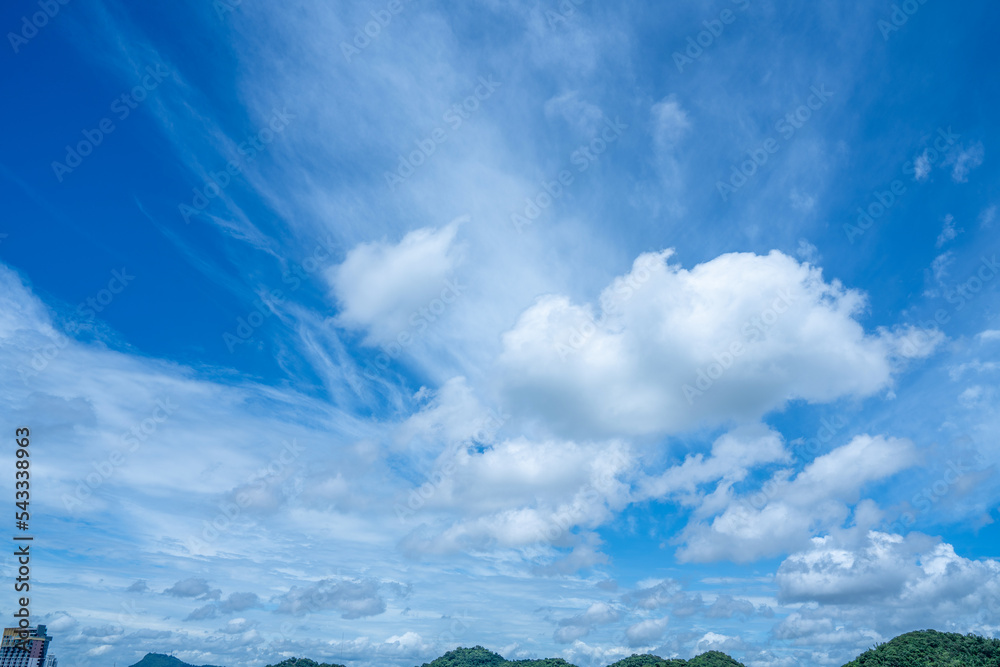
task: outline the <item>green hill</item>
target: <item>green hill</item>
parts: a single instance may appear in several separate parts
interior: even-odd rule
[[[577,667],[561,659],[553,658],[533,660],[521,660],[509,661],[481,646],[470,648],[459,648],[449,652],[429,663],[426,663],[420,667]],[[709,651],[690,660],[664,659],[650,654],[634,655],[614,663],[608,667],[745,667],[725,654],[715,651]]]
[[[268,665],[268,667],[344,667],[344,665],[324,663],[318,663],[312,660],[305,658],[295,658],[293,657],[272,665]]]
[[[429,663],[424,663],[421,667],[503,667],[507,662],[503,657],[478,645],[472,648],[459,648],[448,652]]]
[[[163,654],[149,653],[142,659],[130,667],[197,667],[182,661],[175,657]],[[304,658],[290,658],[267,667],[345,667],[338,664],[318,663],[312,660]],[[216,667],[211,665],[203,665],[202,667]]]
[[[970,634],[944,633],[931,630],[924,630],[903,634],[862,654],[843,667],[1000,667],[1000,640],[986,638]]]
[[[148,653],[138,662],[131,667],[197,667],[184,662],[179,659],[169,655],[154,653]],[[203,667],[215,667],[210,665],[204,665]]]
[[[735,660],[726,654],[716,651],[709,651],[698,656],[686,662],[687,667],[745,667],[743,664]],[[685,665],[684,661],[675,661],[679,665]]]
[[[665,659],[650,654],[638,655],[634,654],[629,657],[614,663],[608,667],[746,667],[726,654],[716,651],[709,651],[689,660],[677,659]]]
[[[429,663],[425,663],[422,667],[577,667],[562,659],[556,658],[551,658],[531,660],[519,660],[509,661],[498,654],[478,645],[472,648],[459,648],[449,652]]]
[[[842,667],[1000,667],[1000,639],[989,639],[971,634],[943,633],[932,630],[924,630],[904,634],[865,652]],[[507,660],[498,654],[478,645],[471,648],[457,648],[428,663],[424,663],[421,667],[577,667],[562,659],[554,658],[531,660]],[[650,654],[635,654],[611,664],[607,667],[746,667],[721,651],[709,651],[689,660],[677,659],[666,659]],[[169,655],[150,653],[132,667],[195,667]],[[345,667],[337,664],[320,663],[304,658],[291,658],[267,667]]]

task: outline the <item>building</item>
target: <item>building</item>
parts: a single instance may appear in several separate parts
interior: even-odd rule
[[[47,655],[52,638],[46,634],[46,625],[38,625],[37,628],[27,628],[29,636],[26,641],[22,642],[19,628],[5,628],[0,643],[0,667],[56,667],[56,657]]]

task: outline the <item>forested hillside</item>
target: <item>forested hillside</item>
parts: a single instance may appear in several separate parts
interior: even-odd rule
[[[909,632],[867,651],[842,667],[1000,667],[1000,641],[970,634],[944,633],[931,630]],[[552,658],[528,660],[509,660],[479,645],[471,648],[457,648],[420,667],[577,667],[560,658]],[[613,663],[607,667],[746,667],[741,663],[721,652],[709,651],[687,660],[674,658],[666,659],[651,654],[633,655]],[[168,655],[151,653],[131,667],[194,667]],[[267,667],[345,667],[338,664],[320,663],[304,658],[290,658]]]
[[[1000,640],[986,638],[971,634],[943,633],[931,630],[922,630],[901,635],[888,642],[867,651],[843,667],[996,667],[1000,666]]]

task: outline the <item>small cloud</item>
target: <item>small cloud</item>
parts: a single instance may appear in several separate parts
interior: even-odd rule
[[[932,263],[932,269],[935,280],[941,282],[948,274],[947,270],[951,263],[953,263],[953,254],[950,250],[936,257]]]
[[[240,634],[249,630],[250,630],[257,624],[244,618],[234,618],[229,621],[225,627],[221,628],[221,632],[225,634]]]
[[[956,238],[958,234],[961,230],[956,229],[953,216],[949,213],[943,220],[944,224],[936,242],[936,247],[941,248],[947,242]]]
[[[997,205],[992,205],[981,213],[979,217],[979,221],[981,229],[987,229],[991,228],[996,217],[997,209]]]
[[[805,195],[793,189],[790,194],[789,197],[792,207],[796,210],[803,212],[809,212],[814,208],[815,202],[815,198],[809,195]]]
[[[50,617],[47,622],[47,627],[52,631],[58,633],[65,633],[78,625],[78,621],[68,613],[60,610]]]
[[[662,637],[668,625],[668,617],[664,617],[657,619],[648,619],[637,623],[626,629],[626,636],[629,647],[633,647],[646,646],[650,645]]]
[[[914,164],[915,178],[918,181],[923,181],[928,178],[931,170],[931,163],[929,157],[928,150],[925,149],[921,155],[917,157]]]
[[[989,342],[1000,341],[1000,330],[984,330],[975,336],[983,342]]]
[[[561,619],[558,627],[553,636],[554,640],[558,643],[571,643],[585,636],[597,627],[617,622],[622,616],[618,610],[604,602],[593,603],[585,612],[572,617]]]
[[[684,135],[689,130],[691,125],[686,113],[674,96],[671,95],[653,106],[651,110],[654,138],[658,146],[662,149],[671,149]]]
[[[992,402],[994,392],[991,388],[980,385],[973,385],[964,390],[957,398],[965,407],[973,409],[980,408],[984,408]]]
[[[578,91],[570,91],[549,99],[545,102],[544,111],[547,118],[551,119],[559,117],[578,130],[584,133],[593,133],[603,117],[603,113],[597,106],[580,99]]]
[[[184,620],[202,620],[214,618],[217,616],[217,609],[215,604],[207,604],[191,612]]]
[[[135,593],[142,593],[148,591],[148,586],[145,580],[140,579],[131,584],[126,590],[126,592]]]
[[[433,302],[450,303],[458,298],[462,290],[450,279],[463,254],[462,246],[455,241],[459,226],[470,218],[463,216],[440,228],[422,228],[408,233],[396,244],[384,241],[361,243],[347,253],[343,263],[328,270],[327,275],[341,310],[335,320],[338,326],[367,332],[366,345],[396,339],[400,333],[413,328],[412,320],[420,308]]]
[[[952,179],[958,183],[962,183],[967,182],[969,173],[982,164],[984,157],[984,149],[982,143],[977,143],[967,148],[961,147],[956,151],[949,155],[944,164],[953,166],[952,173]]]
[[[970,362],[960,364],[949,369],[949,375],[952,380],[959,380],[966,371],[973,371],[977,373],[988,373],[1000,370],[1000,363],[996,362],[984,362],[977,359]]]
[[[613,592],[617,591],[618,587],[617,581],[612,579],[607,579],[599,582],[596,585],[599,589],[608,591]]]
[[[944,333],[937,329],[924,329],[911,326],[906,326],[890,331],[886,329],[879,329],[883,339],[890,349],[901,359],[921,359],[930,356],[946,339]]]
[[[741,616],[747,619],[754,614],[755,608],[751,602],[747,600],[734,598],[729,595],[720,595],[710,607],[706,611],[706,616],[710,618],[731,618],[734,616]]]
[[[193,577],[176,582],[172,587],[163,591],[163,594],[178,597],[189,597],[193,598],[210,594],[211,590],[208,584],[207,580]]]
[[[237,592],[229,595],[227,599],[219,604],[220,611],[224,613],[238,612],[253,608],[260,605],[260,599],[255,593],[247,592]]]
[[[818,262],[820,256],[819,255],[817,247],[804,239],[799,239],[796,251],[796,255],[804,261],[814,265]]]

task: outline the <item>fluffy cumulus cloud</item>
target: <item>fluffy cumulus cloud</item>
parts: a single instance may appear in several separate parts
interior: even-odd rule
[[[37,429],[38,472],[48,491],[31,499],[80,558],[51,560],[48,617],[62,662],[83,667],[133,662],[147,651],[169,652],[194,665],[263,665],[294,655],[363,667],[420,665],[459,645],[521,643],[517,657],[561,656],[584,667],[600,667],[641,649],[687,659],[703,649],[733,650],[746,665],[840,665],[847,661],[785,649],[839,645],[848,653],[914,627],[1000,632],[997,563],[989,556],[998,489],[982,469],[937,493],[937,478],[900,475],[923,462],[954,455],[952,432],[965,431],[995,464],[998,340],[996,280],[957,309],[943,298],[970,276],[997,210],[983,185],[996,169],[985,157],[989,108],[950,85],[984,77],[934,77],[963,118],[920,113],[926,80],[906,74],[947,52],[907,47],[950,28],[959,43],[982,43],[966,11],[916,17],[886,46],[874,26],[889,10],[860,3],[849,13],[823,3],[660,3],[512,2],[387,4],[233,2],[167,16],[135,2],[76,3],[18,63],[31,70],[72,62],[82,90],[132,88],[148,63],[172,70],[140,110],[162,163],[126,203],[150,212],[135,235],[113,189],[144,156],[106,149],[69,178],[93,197],[17,163],[0,251],[45,292],[0,263],[0,410]],[[781,149],[731,201],[716,200],[712,185],[738,151],[751,153],[819,79],[833,91],[829,104],[779,142]],[[23,156],[47,129],[92,127],[98,108],[64,103],[65,86],[47,86],[32,108],[72,113],[54,125],[48,112],[25,117]],[[826,233],[839,208],[888,201],[884,217],[853,247]],[[188,226],[159,214],[209,186],[232,158],[242,167]],[[241,160],[238,145],[286,104],[291,123],[250,160]],[[862,93],[883,86],[892,67],[897,132],[888,138],[869,118],[885,100]],[[794,444],[831,413],[845,416],[843,431],[807,457]],[[874,532],[908,510],[950,539]],[[282,280],[284,299],[267,298],[272,315],[241,344],[255,297]],[[628,130],[588,162],[577,152],[611,119]],[[705,54],[663,89],[664,73],[689,40]],[[135,284],[112,297],[102,261],[136,270]],[[938,354],[965,357],[900,378],[905,368],[943,348],[944,330],[954,343]],[[75,331],[63,324],[74,303],[96,296],[101,307]],[[923,297],[910,260],[922,241],[934,296]],[[418,150],[425,155],[404,186],[386,188],[389,174]],[[940,331],[877,324],[925,321],[939,305],[951,315]],[[510,223],[530,198],[540,209],[545,189],[553,196],[528,229]],[[191,58],[187,44],[212,43],[231,58]],[[751,35],[769,21],[786,28],[761,49]],[[44,248],[39,241],[77,238],[79,248]],[[716,36],[722,4],[737,18]],[[203,87],[196,82],[234,80],[239,86]],[[553,189],[565,168],[574,182]]]
[[[629,273],[614,280],[601,294],[598,308],[556,295],[541,297],[504,336],[501,363],[505,396],[518,410],[532,414],[560,432],[572,434],[638,435],[671,432],[738,419],[754,419],[795,399],[824,403],[842,396],[869,396],[889,386],[901,344],[898,335],[884,330],[869,335],[857,320],[866,302],[861,293],[824,280],[819,269],[776,251],[764,256],[748,253],[728,253],[688,270],[669,262],[672,251],[640,255]]]
[[[865,602],[874,597],[903,609],[920,609],[922,613],[954,606],[955,610],[991,609],[995,611],[1000,600],[1000,562],[994,559],[970,560],[957,555],[952,545],[919,533],[903,536],[869,530],[865,540],[856,545],[843,545],[830,536],[813,538],[810,549],[790,555],[781,565],[776,576],[781,601],[807,602],[812,601],[846,605]]]
[[[380,343],[394,340],[412,328],[411,319],[437,317],[461,295],[462,287],[452,280],[453,273],[461,258],[461,246],[454,241],[463,218],[438,229],[424,228],[407,233],[397,245],[381,241],[360,244],[348,252],[343,262],[328,271],[328,278],[341,310],[336,320],[341,326],[366,331],[369,342]]]
[[[407,518],[416,528],[400,543],[404,550],[413,553],[442,553],[530,547],[538,549],[569,548],[576,567],[585,567],[602,560],[588,531],[607,521],[630,501],[629,475],[635,464],[633,454],[620,443],[578,443],[571,441],[533,441],[523,437],[497,443],[487,449],[461,448],[446,453],[425,486],[426,494],[417,489],[411,498],[422,498],[404,508]]]
[[[645,646],[651,645],[662,637],[669,623],[669,617],[665,616],[661,618],[646,619],[630,626],[626,629],[626,634],[627,642],[630,647]]]
[[[400,446],[404,446],[410,451],[429,451],[436,454],[435,448],[440,448],[441,443],[458,443],[469,441],[487,444],[511,417],[501,411],[483,406],[464,377],[456,377],[445,382],[437,391],[421,390],[416,398],[426,401],[422,408],[407,418],[398,428],[395,434],[395,441]]]
[[[932,626],[942,629],[975,627],[983,631],[1000,624],[1000,562],[994,559],[973,560],[958,555],[953,546],[917,532],[904,536],[873,531],[814,538],[809,547],[788,557],[779,567],[776,577],[781,601],[803,605],[776,626],[776,636],[804,643],[833,643],[844,640],[840,635],[890,637],[903,631]]]
[[[621,617],[620,611],[605,602],[598,602],[593,604],[583,613],[561,620],[557,629],[554,634],[555,641],[562,643],[569,643],[577,640],[585,636],[596,627],[607,625],[618,621]]]
[[[706,616],[710,618],[731,618],[735,616],[747,618],[753,615],[756,611],[753,603],[748,600],[735,598],[730,595],[720,595],[706,611]]]
[[[725,493],[733,483],[744,480],[752,469],[763,465],[790,461],[791,457],[780,434],[763,424],[741,426],[718,437],[712,444],[708,456],[699,453],[688,456],[681,464],[670,467],[661,474],[643,478],[638,492],[640,496],[658,498],[671,497],[687,505],[697,505],[705,507],[705,494],[699,491],[706,485],[715,485],[715,494]]]
[[[885,479],[918,463],[918,454],[912,442],[903,439],[858,435],[845,445],[817,458],[796,475],[789,469],[781,469],[757,492],[741,497],[726,492],[724,509],[717,514],[697,511],[679,538],[682,544],[676,555],[686,561],[729,560],[743,562],[775,556],[805,547],[812,534],[842,527],[850,517],[857,524],[875,525],[883,515],[870,500],[861,500],[861,494],[868,485]]]

